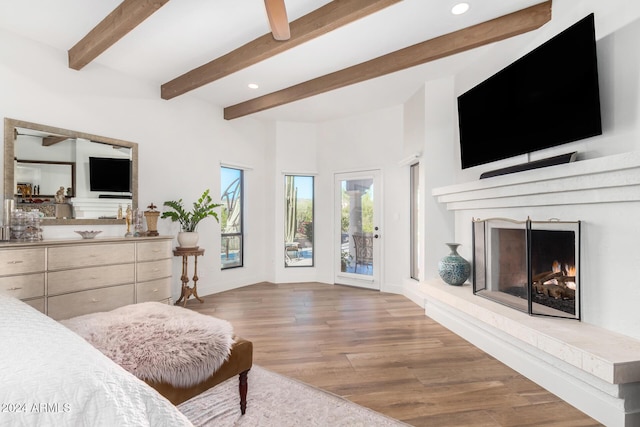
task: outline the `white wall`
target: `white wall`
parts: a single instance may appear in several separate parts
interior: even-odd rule
[[[455,170],[449,161],[442,161],[442,159],[452,159],[456,142],[454,138],[455,118],[453,87],[453,78],[449,77],[428,82],[405,103],[404,126],[405,126],[404,141],[405,152],[420,152],[420,183],[421,195],[429,195],[433,188],[450,183],[455,177]],[[419,204],[420,215],[418,227],[420,236],[424,236],[420,243],[419,272],[419,279],[424,281],[438,276],[437,269],[438,259],[447,254],[443,242],[451,242],[455,240],[454,231],[454,217],[431,196],[421,197]],[[404,185],[409,185],[408,180]]]
[[[460,94],[482,81],[592,12],[595,16],[599,79],[601,95],[601,106],[603,126],[603,135],[532,153],[530,159],[535,160],[573,151],[578,151],[579,159],[588,159],[637,150],[639,141],[638,118],[640,91],[640,52],[635,47],[640,36],[640,2],[632,2],[625,0],[615,0],[604,2],[596,0],[554,0],[551,21],[538,30],[481,48],[483,53],[473,66],[456,76],[456,95]],[[527,162],[527,154],[458,172],[457,182],[465,182],[477,179],[482,172]],[[517,143],[516,135],[513,143]],[[460,165],[456,158],[456,166]]]
[[[408,247],[402,240],[408,233],[408,168],[397,164],[403,157],[403,106],[398,106],[357,117],[317,125],[294,123],[262,123],[248,118],[224,121],[221,110],[188,95],[170,101],[160,100],[157,85],[119,74],[92,63],[81,71],[68,70],[66,54],[5,32],[0,32],[0,88],[4,96],[0,100],[0,112],[2,116],[131,141],[139,144],[139,204],[144,208],[152,202],[161,207],[163,201],[182,198],[189,204],[199,196],[205,188],[211,188],[214,198],[219,198],[219,163],[237,165],[245,170],[245,268],[219,271],[219,226],[212,219],[200,223],[200,245],[207,250],[199,265],[199,294],[204,295],[266,280],[282,282],[303,281],[333,282],[333,173],[378,167],[383,171],[384,223],[385,287],[390,287],[408,275]],[[311,268],[283,268],[283,172],[316,173],[316,219],[315,266]],[[47,226],[44,233],[45,238],[76,238],[74,226]],[[160,234],[177,234],[179,226],[166,220],[159,220]],[[102,236],[119,236],[125,234],[124,226],[104,226]],[[178,258],[174,262],[174,298],[179,295],[180,264]]]
[[[423,153],[422,170],[425,193],[429,194],[433,188],[445,185],[455,178],[456,169],[448,162],[442,160],[456,158],[457,146],[456,134],[457,122],[454,87],[454,79],[450,77],[428,82],[425,86],[425,110],[424,120],[426,129]],[[427,280],[438,276],[437,269],[438,261],[450,252],[444,243],[449,242],[456,242],[456,236],[452,227],[454,223],[452,215],[432,198],[427,196],[424,205],[423,217],[425,222],[425,231],[424,235],[425,245],[424,264],[423,268],[424,274],[422,278]]]
[[[159,85],[117,73],[93,63],[81,71],[70,70],[67,65],[66,52],[56,50],[0,30],[0,116],[22,120],[135,142],[139,143],[139,204],[143,209],[152,202],[161,207],[164,201],[182,198],[189,205],[207,188],[211,189],[215,199],[219,198],[220,186],[219,162],[234,162],[252,167],[246,174],[246,233],[245,250],[247,262],[245,268],[220,272],[219,256],[220,246],[219,226],[210,218],[200,224],[200,246],[207,250],[199,264],[199,294],[206,294],[264,280],[269,260],[265,248],[267,224],[273,214],[263,207],[272,205],[271,172],[267,175],[270,153],[268,128],[253,119],[242,119],[230,122],[223,120],[221,110],[188,95],[167,102],[159,97]],[[61,237],[78,238],[74,231],[78,226],[47,226],[44,231],[45,238]],[[160,234],[177,234],[179,227],[168,220],[159,220]],[[125,233],[124,226],[103,226],[103,236],[119,236]],[[180,261],[175,258],[173,296],[179,296]]]
[[[272,256],[276,283],[305,282],[319,281],[319,271],[330,268],[330,265],[326,265],[323,257],[318,258],[318,244],[322,247],[323,236],[327,234],[323,228],[317,224],[323,205],[317,201],[317,181],[316,188],[314,211],[314,266],[292,267],[285,268],[284,246],[285,234],[284,229],[285,203],[284,179],[285,175],[310,175],[315,177],[319,172],[316,164],[317,152],[317,128],[316,124],[279,122],[276,125],[276,155],[274,176],[274,222],[270,236],[273,249]]]
[[[466,213],[454,216],[432,202],[432,187],[476,180],[482,171],[508,165],[504,162],[465,170],[460,170],[456,131],[455,97],[594,10],[596,18],[605,135],[560,148],[579,151],[587,158],[639,150],[640,58],[636,44],[640,34],[640,3],[623,0],[554,0],[552,21],[539,30],[478,49],[472,55],[479,60],[463,74],[428,82],[407,104],[316,125],[284,123],[264,124],[247,117],[229,122],[222,119],[222,111],[188,94],[167,102],[159,98],[159,85],[122,75],[92,63],[80,72],[67,68],[66,54],[0,30],[0,115],[139,143],[140,207],[181,197],[190,204],[207,187],[219,198],[219,162],[246,166],[245,207],[245,268],[219,271],[219,226],[211,219],[200,224],[201,244],[207,251],[199,266],[201,295],[265,280],[282,281],[314,280],[333,284],[333,173],[375,168],[383,172],[383,290],[393,290],[409,277],[409,188],[408,167],[397,164],[418,147],[423,147],[423,193],[425,197],[425,254],[423,270],[426,279],[435,274],[435,261],[445,253],[444,241],[451,237],[462,243],[461,254],[470,259],[470,218]],[[502,212],[477,212],[482,217],[504,214],[515,217],[529,215],[545,218],[551,216],[585,220],[584,240],[592,248],[584,255],[585,270],[592,278],[584,282],[585,321],[633,336],[640,336],[640,326],[633,315],[640,299],[637,289],[637,232],[632,228],[640,214],[637,204],[620,209],[602,206],[577,211],[550,207]],[[316,181],[316,267],[312,269],[284,269],[282,257],[282,170],[319,172]],[[77,227],[46,227],[45,237],[77,237],[72,231]],[[178,226],[161,219],[158,230],[163,234],[177,234]],[[123,227],[104,227],[104,235],[123,235]],[[179,262],[174,260],[174,277],[179,277]],[[554,155],[553,149],[535,155]],[[520,163],[525,159],[517,158],[505,162]],[[179,283],[174,283],[174,297],[178,292]]]
[[[322,236],[322,242],[318,242],[322,251],[319,261],[324,265],[333,267],[336,251],[333,247],[334,213],[333,191],[335,173],[379,169],[382,173],[382,192],[375,195],[382,197],[383,208],[380,232],[382,247],[383,269],[381,279],[381,289],[388,291],[396,289],[409,274],[409,247],[407,241],[409,226],[409,207],[408,168],[397,163],[403,159],[403,106],[397,106],[365,114],[320,124],[317,142],[318,160],[318,168],[321,173],[318,179],[318,188],[324,200],[316,204],[316,215],[320,222],[316,226],[316,235]],[[333,284],[333,268],[322,269],[320,279]]]
[[[579,1],[555,0],[553,4],[553,19],[540,30],[483,48],[477,65],[456,76],[453,96],[457,96],[589,13],[595,11],[595,15],[603,121],[603,135],[536,153],[531,156],[531,160],[575,150],[579,151],[581,159],[603,157],[640,150],[640,51],[636,48],[640,36],[640,3],[617,0],[606,2],[591,0]],[[640,320],[637,315],[637,308],[640,303],[640,292],[637,287],[638,267],[640,260],[636,246],[639,238],[635,224],[640,216],[640,205],[636,202],[623,203],[468,210],[455,212],[455,227],[449,230],[461,244],[460,254],[471,261],[471,218],[503,217],[542,220],[553,218],[583,221],[582,232],[583,243],[582,264],[582,321],[640,339]],[[527,161],[524,156],[464,170],[460,170],[459,153],[456,134],[455,152],[443,153],[439,156],[440,165],[448,165],[455,174],[446,185],[477,180],[481,172]],[[426,92],[427,105],[449,105],[453,98],[444,90]],[[434,224],[427,220],[427,227],[435,231]],[[426,197],[432,197],[427,184]],[[425,124],[431,114],[425,113]],[[440,129],[445,132],[448,124]]]

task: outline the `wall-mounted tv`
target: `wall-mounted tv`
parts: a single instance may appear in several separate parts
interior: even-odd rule
[[[89,157],[90,191],[121,192],[131,192],[131,170],[132,164],[131,160],[124,158]]]
[[[462,169],[467,168],[602,134],[595,36],[594,15],[590,14],[578,22],[478,85],[458,97],[458,106]]]

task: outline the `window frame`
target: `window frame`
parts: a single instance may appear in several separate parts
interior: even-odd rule
[[[420,193],[420,164],[418,161],[417,163],[411,164],[409,169],[410,173],[410,245],[410,277],[415,280],[420,280],[420,228],[419,224],[420,216],[420,205],[419,201]]]
[[[292,268],[315,267],[315,240],[314,238],[315,232],[315,176],[312,174],[287,173],[284,173],[284,212],[283,216],[284,222],[284,231],[283,235],[284,251],[284,268]],[[286,228],[288,210],[287,209],[287,180],[290,176],[292,179],[295,186],[295,178],[311,178],[311,184],[311,237],[310,241],[311,247],[311,263],[298,265],[293,264],[288,264],[287,259],[289,255],[288,254],[287,241],[286,235],[287,231]]]
[[[244,180],[245,170],[241,168],[225,165],[221,165],[220,170],[221,171],[221,201],[223,205],[223,209],[229,210],[224,206],[225,202],[225,197],[235,180],[228,185],[226,189],[222,189],[224,183],[222,179],[223,169],[238,171],[239,175],[238,179],[239,181],[237,190],[233,192],[239,193],[239,197],[237,201],[239,204],[239,232],[225,233],[221,226],[220,242],[221,244],[220,250],[221,270],[226,270],[244,267]],[[238,257],[238,261],[232,264],[226,265],[222,262],[223,256],[228,255],[228,251],[223,251],[224,246],[223,242],[227,239],[227,244],[230,238],[239,238]],[[227,196],[227,207],[229,202]]]

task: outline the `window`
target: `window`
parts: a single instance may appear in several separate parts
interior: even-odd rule
[[[310,176],[285,175],[285,204],[284,245],[285,267],[308,267],[314,265],[313,248],[314,214],[314,178]]]
[[[410,243],[411,247],[410,254],[410,258],[411,262],[410,267],[410,276],[414,279],[419,280],[420,271],[419,267],[420,253],[419,219],[419,196],[420,192],[419,185],[419,162],[410,167]]]
[[[243,212],[243,202],[242,198],[243,190],[243,170],[226,167],[221,167],[221,198],[222,202],[221,213],[221,268],[224,269],[243,266],[243,228],[242,224]]]

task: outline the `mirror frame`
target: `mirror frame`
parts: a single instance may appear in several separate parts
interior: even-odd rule
[[[138,208],[138,144],[131,142],[75,131],[8,118],[4,118],[4,195],[13,197],[15,192],[14,183],[15,140],[16,132],[16,128],[26,128],[44,132],[54,133],[72,138],[80,138],[87,139],[94,142],[117,146],[131,148],[132,172],[131,180],[132,192],[132,209]],[[42,219],[42,225],[97,225],[120,224],[126,223],[124,219],[77,218],[69,219],[47,219]]]

